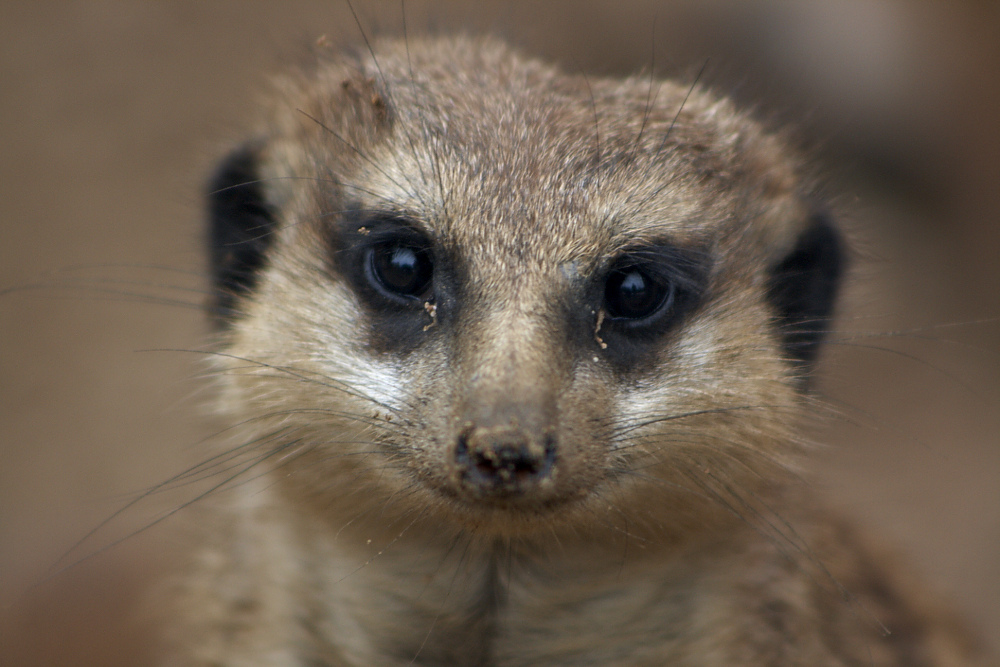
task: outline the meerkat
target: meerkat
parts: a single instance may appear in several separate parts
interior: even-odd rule
[[[282,78],[254,136],[222,161],[208,188],[214,317],[220,340],[213,361],[232,440],[216,454],[237,482],[206,511],[206,542],[172,592],[174,624],[163,664],[230,666],[462,665],[942,666],[986,664],[976,644],[954,617],[897,565],[821,506],[804,480],[808,447],[799,434],[800,416],[811,408],[809,385],[844,270],[845,246],[802,161],[784,139],[709,91],[643,76],[618,80],[569,75],[489,38],[384,40],[354,55],[321,54],[314,66]]]

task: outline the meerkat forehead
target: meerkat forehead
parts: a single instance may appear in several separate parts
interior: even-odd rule
[[[306,152],[293,160],[319,163],[332,173],[316,175],[343,184],[343,198],[359,208],[398,211],[419,220],[430,233],[506,269],[512,261],[527,269],[534,260],[555,266],[571,261],[585,265],[634,245],[667,240],[680,245],[704,245],[725,238],[740,242],[743,257],[757,250],[784,252],[805,218],[796,167],[776,141],[724,101],[685,86],[643,78],[616,81],[564,74],[554,67],[522,57],[497,41],[445,40],[377,43],[372,54],[351,62],[321,62],[314,76],[298,83],[294,99],[278,112],[287,118],[276,126],[293,127],[295,150]]]

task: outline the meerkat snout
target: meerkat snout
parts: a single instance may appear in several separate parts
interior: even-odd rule
[[[505,354],[488,353],[482,356],[470,351],[475,368],[490,370],[488,375],[477,372],[468,380],[466,397],[457,405],[455,423],[458,427],[451,453],[451,462],[455,470],[454,482],[460,495],[474,503],[533,504],[547,500],[555,491],[555,482],[559,421],[556,401],[559,385],[544,368],[522,357],[512,348]],[[537,331],[527,335],[527,341],[518,338],[521,344],[543,337],[544,333]],[[494,353],[499,344],[495,342],[491,347]],[[543,345],[536,340],[534,347]]]
[[[495,426],[480,426],[470,425],[459,435],[454,452],[454,459],[461,485],[476,496],[493,499],[502,499],[527,495],[541,487],[551,478],[556,458],[556,441],[552,435],[538,435],[520,427],[516,421],[505,425]]]

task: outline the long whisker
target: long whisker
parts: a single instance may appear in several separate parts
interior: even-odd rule
[[[356,146],[320,120],[302,109],[297,109],[298,112],[315,123],[324,131],[329,134],[342,143],[402,191],[414,199],[422,201],[421,197],[416,193],[405,187],[394,178],[374,160]]]
[[[741,405],[739,406],[729,406],[688,411],[680,413],[657,416],[649,419],[612,429],[611,433],[612,437],[618,438],[634,431],[659,423],[678,420],[698,416],[717,414],[724,414],[742,411],[760,411],[773,409],[773,406],[753,405]]]
[[[313,383],[327,388],[339,390],[344,393],[369,402],[382,408],[398,416],[402,415],[399,409],[377,400],[360,392],[357,388],[347,383],[314,372],[276,365],[228,353],[208,350],[197,350],[178,348],[154,348],[141,351],[148,352],[179,352],[231,359],[244,362],[254,367],[267,368],[308,383]],[[310,373],[322,379],[306,376]]]
[[[121,537],[79,558],[72,563],[59,568],[57,564],[65,559],[65,555],[51,568],[48,573],[32,586],[34,588],[42,585],[68,570],[92,559],[145,532],[186,508],[202,500],[228,485],[246,472],[270,457],[276,456],[289,447],[294,446],[299,441],[293,441],[268,453],[262,458],[253,461],[203,492],[198,494],[193,498],[177,506],[151,521]],[[124,510],[119,510],[118,515]]]

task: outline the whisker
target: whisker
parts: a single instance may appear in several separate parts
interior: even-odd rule
[[[335,583],[339,583],[349,578],[369,565],[377,559],[403,537],[406,532],[421,519],[425,516],[427,510],[423,508],[410,523],[385,546],[378,551],[375,555],[367,559],[366,561],[346,575],[337,580]]]
[[[170,517],[213,494],[219,490],[225,487],[268,457],[273,456],[281,452],[286,447],[282,447],[271,452],[264,458],[251,463],[224,479],[207,490],[198,494],[193,498],[162,514],[153,520],[121,537],[79,558],[73,562],[62,567],[58,567],[58,563],[64,561],[66,556],[59,559],[40,580],[33,584],[31,588],[36,588],[65,572],[105,553],[128,540],[137,536],[160,524]],[[119,510],[118,515],[125,510]]]
[[[18,285],[0,290],[0,296],[22,292],[50,292],[49,298],[57,298],[59,292],[75,293],[74,298],[81,294],[89,296],[96,301],[103,301],[127,303],[136,303],[192,309],[200,311],[204,309],[204,304],[200,302],[191,302],[163,296],[122,289],[85,285],[61,283],[34,283]],[[200,293],[200,291],[186,288],[174,288],[180,291]]]
[[[724,414],[742,411],[761,411],[771,409],[775,406],[749,405],[741,405],[693,410],[680,413],[658,416],[632,424],[628,424],[611,430],[611,436],[617,438],[640,429],[659,423],[678,420],[696,416],[716,414]]]
[[[228,353],[208,350],[197,350],[178,348],[153,348],[140,351],[147,352],[178,352],[203,355],[236,360],[244,362],[254,367],[267,368],[308,383],[313,383],[327,388],[339,390],[344,393],[374,404],[398,416],[402,415],[399,409],[382,402],[362,393],[352,385],[312,371],[281,366]],[[321,380],[305,376],[307,373],[318,376]]]
[[[952,373],[927,360],[916,355],[892,348],[878,345],[854,343],[839,341],[829,341],[827,344],[857,349],[882,352],[908,360],[925,367],[946,378],[963,389],[973,398],[978,398],[979,396],[975,389]]]
[[[406,188],[395,179],[373,159],[353,144],[320,120],[301,109],[297,109],[298,112],[316,124],[324,131],[342,143],[402,191],[414,199],[422,201],[421,197],[412,191]]]

